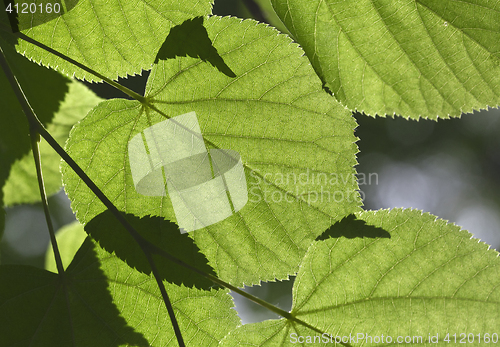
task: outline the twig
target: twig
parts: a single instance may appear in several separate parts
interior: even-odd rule
[[[48,202],[44,185],[41,162],[41,158],[39,150],[39,134],[35,130],[30,128],[30,137],[32,148],[33,155],[35,162],[36,169],[39,188],[46,221],[50,237],[52,247],[59,276],[62,276],[65,272],[60,253],[55,235],[55,233],[48,206]]]

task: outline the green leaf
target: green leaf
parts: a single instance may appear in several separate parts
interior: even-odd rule
[[[113,302],[108,285],[108,279],[102,269],[91,242],[87,242],[81,250],[79,256],[68,270],[65,278],[43,270],[21,265],[4,265],[0,267],[0,281],[9,285],[0,287],[0,329],[3,346],[119,346],[125,344],[136,346],[148,346],[147,340],[139,333],[129,327]]]
[[[76,221],[63,227],[57,231],[56,237],[60,254],[64,268],[66,269],[72,261],[75,255],[87,237],[82,225],[77,221]],[[45,269],[52,272],[57,273],[57,268],[51,242],[49,245],[45,257]]]
[[[47,125],[47,129],[60,145],[64,146],[72,126],[83,118],[88,112],[93,107],[102,99],[98,97],[84,85],[77,81],[73,81],[68,84],[69,89],[57,112],[54,116],[51,122]],[[40,196],[35,167],[31,150],[12,165],[9,176],[3,189],[4,195],[4,205],[9,206],[16,204],[28,203],[32,203],[40,200]],[[59,169],[61,160],[58,154],[42,139],[40,146],[40,151],[43,168],[42,168],[46,193],[49,195],[56,193],[62,186],[61,174]]]
[[[417,119],[421,117],[434,119],[456,117],[463,113],[500,104],[500,17],[498,13],[498,2],[485,0],[471,1],[433,0],[401,1],[387,0],[337,1],[272,0],[274,8],[294,37],[304,49],[316,71],[336,98],[351,109],[371,115],[400,115]]]
[[[387,339],[390,335],[394,345],[398,336],[421,336],[423,342],[433,344],[428,340],[437,336],[441,346],[448,345],[444,340],[447,334],[475,334],[474,346],[482,346],[485,340],[479,341],[477,335],[497,333],[500,322],[500,260],[496,251],[488,249],[487,245],[471,238],[471,234],[454,225],[417,210],[394,209],[356,213],[357,222],[351,220],[343,225],[353,228],[345,233],[360,235],[352,238],[342,236],[315,242],[305,256],[294,284],[292,315],[329,335],[347,337],[346,341],[352,345],[386,346],[391,344]],[[230,334],[224,341],[224,346],[238,346],[250,341],[256,346],[269,345],[290,345],[296,336],[291,334],[300,326],[295,322],[283,320],[271,322],[245,325]],[[373,229],[381,229],[390,234],[390,238],[372,238],[361,235],[369,235]],[[303,336],[322,336],[319,332],[305,331]],[[254,331],[260,331],[261,336],[256,335]],[[383,334],[386,340],[379,340]],[[415,342],[415,346],[423,344]]]
[[[145,129],[166,119],[194,111],[207,147],[234,150],[241,155],[247,186],[248,200],[244,207],[224,220],[189,233],[221,279],[237,285],[257,283],[261,280],[283,279],[298,269],[298,265],[312,241],[334,222],[359,209],[360,203],[354,171],[356,147],[353,133],[356,123],[350,113],[323,91],[321,84],[302,52],[289,38],[264,25],[259,25],[254,21],[212,17],[203,23],[216,53],[237,77],[233,78],[221,71],[219,59],[205,61],[189,56],[172,59],[162,60],[152,70],[146,89],[147,105],[134,101],[112,100],[101,103],[72,130],[67,146],[68,152],[121,211],[141,217],[157,216],[177,222],[170,196],[147,196],[137,193],[132,176],[127,146],[130,140]],[[70,168],[64,165],[62,169],[64,184],[78,218],[84,225],[106,209]],[[156,107],[163,115],[151,108]]]
[[[104,0],[73,0],[66,3],[76,4],[66,13],[58,18],[33,27],[24,29],[20,27],[22,33],[79,62],[111,79],[115,79],[129,75],[140,74],[142,69],[149,70],[154,60],[155,55],[164,39],[172,27],[190,18],[211,14],[212,0],[169,0],[165,1],[151,0],[110,1]],[[22,40],[16,49],[32,59],[52,67],[70,76],[95,81],[95,77],[46,51]]]
[[[79,250],[64,277],[46,271],[25,266],[0,266],[0,281],[10,285],[0,287],[0,333],[2,346],[106,346],[173,346],[177,344],[167,312],[155,280],[151,277],[130,269],[125,263],[96,246],[88,238]],[[167,284],[166,288],[169,295],[185,341],[198,341],[197,346],[214,346],[239,323],[231,298],[227,291],[201,291]]]

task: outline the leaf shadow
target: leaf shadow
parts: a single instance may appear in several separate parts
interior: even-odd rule
[[[208,35],[208,33],[203,25],[204,17],[194,17],[196,18],[186,20],[183,23],[172,28],[158,52],[154,63],[156,64],[161,60],[173,59],[177,57],[187,57],[198,58],[205,62],[209,62],[210,64],[229,77],[236,77],[236,75],[224,61],[217,51]]]
[[[381,228],[369,225],[367,225],[365,221],[356,218],[355,214],[350,214],[342,219],[342,220],[334,224],[326,230],[319,236],[316,239],[316,241],[325,240],[329,238],[335,238],[344,237],[349,239],[358,238],[391,238],[390,234],[385,230]]]
[[[131,214],[122,213],[126,220],[148,241],[177,258],[189,264],[206,273],[215,275],[215,272],[194,242],[187,234],[181,234],[177,225],[160,217],[148,216],[141,218]],[[143,251],[133,238],[121,224],[117,223],[115,218],[110,211],[106,211],[93,218],[85,227],[85,231],[105,249],[109,252],[113,252],[130,266],[145,274],[150,274],[152,271],[148,261]],[[212,281],[159,255],[154,254],[153,259],[158,269],[161,278],[171,283],[206,290],[217,288]]]
[[[41,346],[107,346],[112,347],[125,346],[150,346],[146,338],[132,327],[121,314],[114,300],[124,298],[116,295],[113,299],[111,288],[114,278],[107,277],[97,253],[98,249],[93,241],[87,237],[63,276],[42,269],[24,265],[0,265],[0,303],[3,307],[0,311],[0,346],[26,346],[30,340],[32,345]]]

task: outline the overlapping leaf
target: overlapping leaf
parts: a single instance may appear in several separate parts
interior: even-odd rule
[[[442,345],[447,334],[464,334],[476,337],[467,343],[474,346],[484,345],[484,339],[480,343],[477,335],[494,334],[500,325],[500,259],[497,251],[489,250],[487,245],[471,238],[471,234],[421,211],[396,209],[356,213],[357,220],[344,223],[346,237],[331,238],[313,243],[303,261],[293,287],[293,306],[291,313],[299,319],[322,331],[325,335],[305,329],[298,324],[284,320],[245,325],[230,334],[224,341],[223,346],[238,346],[250,342],[257,346],[269,345],[284,346],[304,341],[309,335],[317,344],[331,345],[332,337],[355,346],[383,346],[397,343],[397,337],[420,336],[423,340],[411,340],[414,346],[430,343],[429,338],[438,339]],[[391,237],[371,238],[374,230],[389,233]],[[326,337],[328,341],[320,340]]]
[[[107,211],[98,216],[88,223],[85,229],[78,221],[62,228],[57,234],[57,239],[62,260],[63,266],[67,266],[72,260],[76,252],[80,247],[87,235],[85,231],[105,249],[113,250],[120,257],[126,261],[128,265],[138,271],[149,275],[152,272],[148,261],[142,249],[115,218]],[[186,234],[180,234],[176,225],[159,217],[144,217],[142,220],[134,216],[123,214],[129,223],[137,230],[150,242],[188,264],[213,275],[213,269],[209,266],[206,259],[193,242]],[[153,253],[152,258],[159,270],[158,274],[162,279],[174,284],[208,290],[218,287],[213,282],[198,274],[166,259]],[[46,255],[46,270],[57,272],[56,264],[51,245]]]
[[[432,119],[454,117],[466,112],[500,104],[500,5],[497,1],[409,0],[405,1],[385,0],[342,1],[330,0],[272,0],[275,9],[297,41],[301,44],[319,75],[336,98],[350,108],[372,115],[396,114],[412,118],[427,117]]]
[[[235,284],[256,283],[261,280],[283,279],[295,271],[312,240],[337,220],[358,209],[360,204],[354,172],[356,147],[353,132],[355,122],[350,113],[324,92],[320,82],[300,49],[287,38],[268,27],[249,20],[243,22],[237,19],[212,17],[203,24],[202,31],[190,26],[202,24],[194,20],[188,26],[191,33],[206,33],[206,39],[194,38],[184,44],[195,43],[196,47],[184,48],[180,51],[160,51],[157,65],[153,68],[146,89],[147,102],[158,109],[159,113],[135,101],[115,100],[100,103],[72,132],[66,149],[120,210],[141,217],[151,215],[177,221],[169,197],[144,196],[137,193],[131,174],[127,145],[131,138],[149,127],[168,118],[195,111],[207,147],[235,150],[241,155],[248,189],[248,201],[243,208],[223,221],[189,233],[220,277]],[[67,166],[63,166],[63,173],[66,190],[72,201],[72,207],[81,222],[87,223],[105,208]]]
[[[142,69],[150,69],[157,51],[171,28],[187,19],[211,14],[212,0],[169,0],[165,1],[155,0],[130,0],[124,1],[92,0],[66,1],[72,5],[66,14],[42,23],[38,21],[36,26],[24,29],[20,27],[22,33],[56,50],[112,79],[140,73]],[[91,80],[95,77],[46,51],[24,41],[17,46],[18,51],[36,61],[52,67],[68,75]]]
[[[63,278],[53,273],[25,266],[0,266],[0,282],[10,284],[0,286],[0,346],[20,345],[41,346],[176,346],[177,342],[163,301],[155,280],[151,277],[133,270],[116,257],[95,246],[88,238],[78,252]],[[232,307],[233,303],[227,291],[201,291],[167,284],[167,289],[184,338],[188,346],[215,346],[230,330],[235,328],[239,321]],[[82,228],[79,224],[73,228]]]

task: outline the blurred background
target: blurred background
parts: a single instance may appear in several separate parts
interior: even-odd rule
[[[359,147],[357,171],[365,209],[376,209],[400,207],[421,209],[461,226],[471,232],[475,238],[485,242],[500,251],[500,109],[489,109],[472,114],[465,114],[459,119],[441,120],[437,122],[428,120],[410,121],[400,118],[375,118],[360,114],[354,114],[359,125],[355,134],[360,139],[357,143]],[[0,244],[0,263],[5,264],[17,263],[43,267],[49,239],[41,204],[14,206],[7,209],[5,232]],[[269,0],[215,0],[214,15],[230,15],[267,22],[284,32],[286,31],[272,10]],[[289,281],[266,283],[245,290],[287,311],[291,308],[291,290],[293,283],[293,277]],[[56,230],[75,220],[67,198],[62,191],[48,199]],[[244,324],[278,317],[263,308],[235,295],[236,307]],[[140,75],[118,81],[136,92],[143,94],[148,74],[146,70]],[[94,92],[104,98],[127,97],[107,84],[87,84]]]

